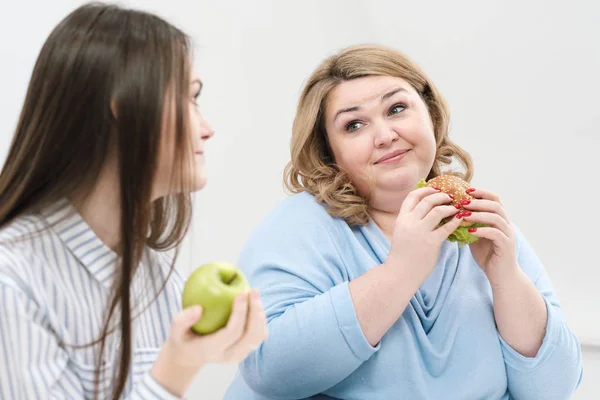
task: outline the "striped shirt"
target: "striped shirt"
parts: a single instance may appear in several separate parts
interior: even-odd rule
[[[50,398],[55,399],[86,399],[93,398],[95,372],[100,345],[80,347],[97,339],[102,331],[112,284],[117,270],[118,255],[101,241],[68,201],[62,200],[52,207],[17,219],[0,231],[0,398],[13,400]],[[122,399],[178,399],[151,378],[149,371],[170,331],[170,320],[179,311],[183,280],[176,270],[172,273],[160,295],[156,296],[166,279],[173,255],[146,249],[131,284],[132,330],[132,366]],[[119,333],[119,328],[108,336],[102,360],[99,399],[107,398],[111,392],[111,378],[118,361]],[[118,314],[113,321],[119,321]]]

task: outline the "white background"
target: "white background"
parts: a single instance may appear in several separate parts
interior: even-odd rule
[[[393,46],[407,53],[425,69],[448,100],[452,115],[452,137],[474,157],[476,171],[473,185],[499,193],[509,213],[533,245],[550,274],[570,324],[586,347],[586,375],[577,399],[592,398],[600,393],[596,377],[600,377],[600,358],[593,350],[600,342],[599,190],[597,156],[600,143],[600,4],[596,1],[492,1],[458,0],[453,1],[307,0],[293,2],[233,0],[227,1],[140,0],[120,2],[157,13],[187,31],[195,40],[197,69],[205,84],[200,106],[217,131],[206,149],[210,184],[197,196],[193,230],[186,241],[179,266],[186,272],[210,260],[236,261],[241,246],[261,218],[285,196],[282,187],[282,170],[288,159],[291,129],[297,98],[305,79],[322,59],[345,45],[372,42]],[[82,1],[68,0],[14,2],[0,0],[2,21],[0,28],[0,162],[5,157],[38,51],[53,27]],[[236,368],[229,366],[209,366],[200,374],[189,398],[220,399]]]

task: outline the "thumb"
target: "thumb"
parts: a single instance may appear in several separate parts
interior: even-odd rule
[[[437,229],[442,236],[443,236],[442,240],[446,240],[447,237],[459,227],[463,220],[462,218],[456,218],[456,216],[453,216],[450,221],[446,223]]]
[[[186,308],[174,316],[172,323],[172,334],[175,336],[180,337],[186,334],[191,328],[194,324],[200,320],[203,311],[201,306],[197,305],[193,305]]]

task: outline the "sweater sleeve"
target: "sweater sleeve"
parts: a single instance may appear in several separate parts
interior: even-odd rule
[[[499,335],[507,371],[509,390],[513,397],[519,399],[569,399],[579,385],[583,371],[581,350],[578,339],[568,327],[562,312],[560,303],[553,288],[552,284],[541,262],[530,245],[519,230],[515,227],[517,235],[517,251],[519,264],[526,274],[530,277],[545,300],[548,315],[545,336],[542,344],[536,356],[532,358],[526,357],[517,352]]]
[[[359,324],[350,294],[343,258],[336,243],[343,238],[334,220],[324,212],[319,208],[284,210],[269,220],[249,241],[239,260],[239,265],[247,274],[252,285],[260,289],[268,320],[269,338],[241,364],[240,371],[246,382],[255,392],[274,399],[309,397],[324,391],[343,380],[374,354],[379,347],[372,347],[366,339]]]

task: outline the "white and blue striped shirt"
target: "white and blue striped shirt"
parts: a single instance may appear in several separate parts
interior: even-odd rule
[[[0,231],[0,398],[13,400],[50,398],[55,399],[93,399],[94,375],[100,345],[76,348],[98,339],[103,325],[112,283],[116,272],[118,256],[101,241],[68,201],[64,200],[52,207],[35,214],[17,219]],[[133,347],[131,369],[123,399],[177,399],[150,377],[149,371],[170,331],[171,318],[180,310],[180,300],[184,282],[180,274],[174,271],[159,296],[155,299],[167,276],[173,255],[146,249],[131,286]],[[110,382],[114,369],[118,364],[119,329],[107,337],[102,363],[99,398],[107,398],[110,392]]]

